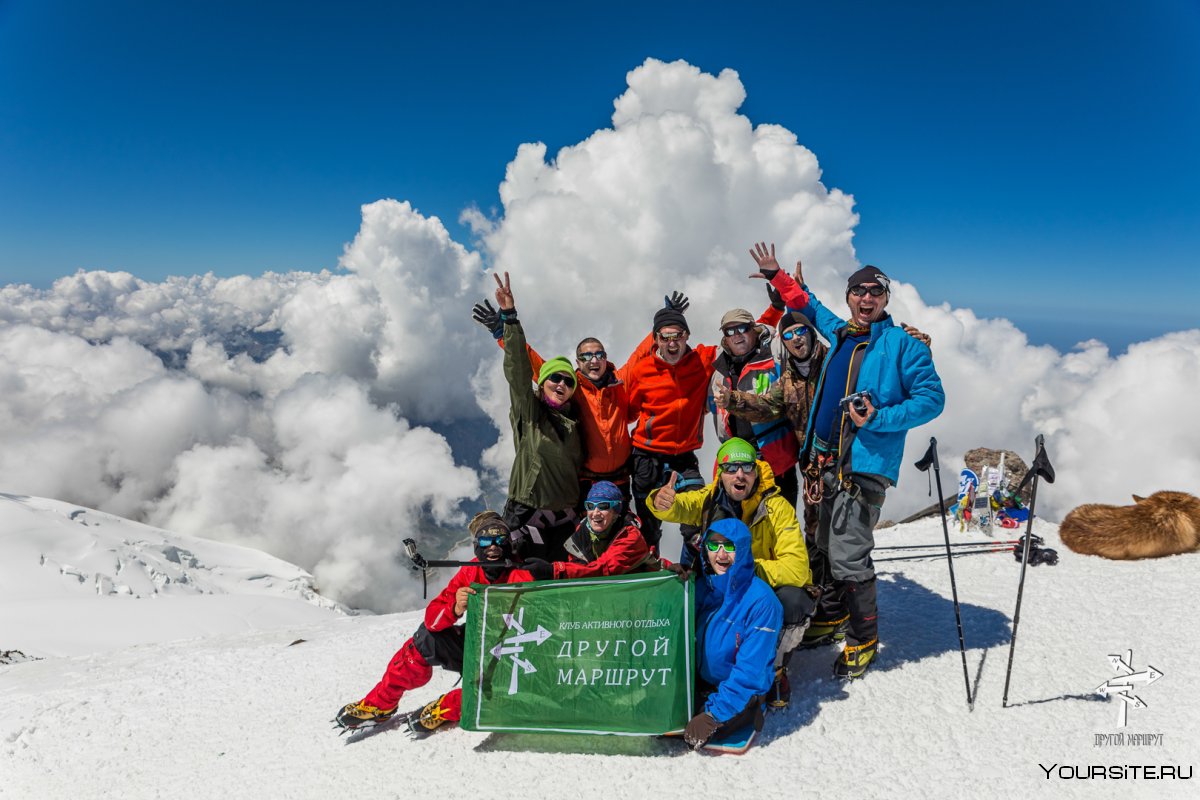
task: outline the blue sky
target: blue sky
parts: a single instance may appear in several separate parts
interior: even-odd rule
[[[551,154],[607,125],[627,72],[649,57],[685,60],[709,72],[735,69],[749,94],[742,111],[755,123],[778,123],[792,130],[820,158],[826,184],[854,194],[861,219],[855,239],[859,257],[917,284],[925,298],[1013,319],[1036,340],[1063,346],[1092,335],[1114,346],[1197,324],[1200,205],[1200,3],[1190,0],[1005,3],[796,3],[594,5],[467,3],[434,8],[391,2],[279,3],[0,0],[0,282],[45,285],[80,268],[126,270],[149,280],[211,271],[219,275],[330,268],[359,227],[359,205],[386,197],[408,200],[469,243],[456,218],[464,207],[494,208],[505,166],[522,142],[544,141]]]

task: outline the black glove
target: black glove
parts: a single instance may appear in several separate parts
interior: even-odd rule
[[[530,572],[533,576],[534,580],[549,580],[553,578],[553,568],[551,564],[545,560],[538,558],[528,558],[523,561],[522,568]]]
[[[497,341],[503,337],[503,325],[500,313],[492,306],[487,299],[482,303],[478,303],[473,306],[472,318],[488,330]]]
[[[690,304],[688,297],[677,291],[674,291],[669,295],[664,296],[664,308],[670,309],[682,313],[686,311]]]
[[[702,712],[691,719],[684,731],[684,737],[686,744],[694,750],[699,748],[709,741],[719,728],[721,724],[707,712]]]
[[[766,287],[769,297],[771,306],[775,309],[780,311],[784,311],[786,307],[785,301],[783,299],[780,291],[768,283]]]

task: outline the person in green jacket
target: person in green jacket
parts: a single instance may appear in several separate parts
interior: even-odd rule
[[[509,276],[506,271],[503,282],[494,274],[497,285],[495,294],[503,324],[505,376],[509,386],[511,404],[510,415],[516,454],[510,477],[508,496],[503,515],[521,556],[541,558],[551,561],[567,561],[564,545],[579,522],[575,511],[579,490],[579,475],[584,459],[581,433],[571,402],[577,380],[573,364],[562,355],[545,361],[537,374],[537,390],[532,390],[534,375],[527,352],[525,335],[516,311]]]

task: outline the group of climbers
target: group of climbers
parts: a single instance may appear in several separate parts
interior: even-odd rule
[[[891,281],[874,266],[858,270],[847,283],[848,322],[834,315],[805,286],[799,262],[794,277],[780,269],[772,247],[759,243],[751,252],[773,301],[761,316],[733,308],[720,321],[720,345],[689,345],[688,299],[675,291],[653,318],[652,329],[620,368],[614,365],[600,340],[586,337],[576,346],[574,366],[566,357],[543,359],[526,341],[507,274],[495,277],[497,308],[484,301],[472,313],[502,345],[515,453],[504,512],[482,512],[469,524],[477,563],[463,567],[427,609],[425,622],[394,656],[377,688],[339,712],[336,722],[349,729],[394,716],[401,694],[427,683],[434,665],[462,672],[462,618],[472,585],[621,574],[666,568],[697,581],[697,651],[703,710],[686,726],[687,743],[697,747],[722,730],[760,719],[762,706],[785,707],[789,700],[788,659],[796,649],[846,641],[833,666],[838,678],[860,678],[876,654],[878,644],[872,532],[887,488],[896,482],[906,431],[936,417],[945,402],[925,333],[895,324],[886,312]],[[454,690],[425,707],[413,729],[431,730],[460,716],[461,692]],[[697,458],[705,411],[710,411],[721,443],[711,483],[704,484]],[[677,564],[659,554],[662,521],[680,523],[685,548]]]

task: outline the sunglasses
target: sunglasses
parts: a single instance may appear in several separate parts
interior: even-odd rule
[[[785,341],[791,341],[793,338],[805,336],[809,330],[808,327],[803,326],[784,332],[780,337]]]
[[[660,332],[656,334],[657,337],[666,342],[671,342],[683,339],[688,336],[687,332],[681,331],[670,333],[664,333]]]
[[[747,474],[753,473],[756,469],[756,465],[751,462],[733,462],[731,463],[725,463],[720,465],[721,471],[726,474],[735,474],[739,472],[743,472]]]
[[[723,550],[728,553],[734,554],[736,549],[734,543],[729,541],[720,542],[709,540],[705,543],[708,551],[714,553]]]
[[[507,544],[509,540],[509,534],[500,534],[496,535],[486,535],[478,537],[477,541],[479,546],[483,548],[489,548],[493,546],[503,546]]]
[[[731,337],[735,335],[747,333],[754,327],[752,324],[739,324],[739,325],[727,327],[723,329],[723,334],[727,337]]]
[[[595,510],[604,511],[608,511],[618,507],[620,505],[618,501],[613,501],[606,500],[602,501],[585,501],[584,505],[585,511],[591,511]]]
[[[884,286],[874,285],[869,287],[864,285],[857,285],[849,289],[849,293],[856,297],[861,297],[869,293],[873,297],[879,297],[885,294],[887,290]]]
[[[598,351],[586,352],[582,352],[577,355],[577,360],[584,363],[596,360],[601,360],[605,359],[607,354],[603,349]]]
[[[545,382],[558,384],[561,383],[565,383],[573,387],[576,384],[573,376],[566,373],[557,372],[551,374],[546,378]]]

